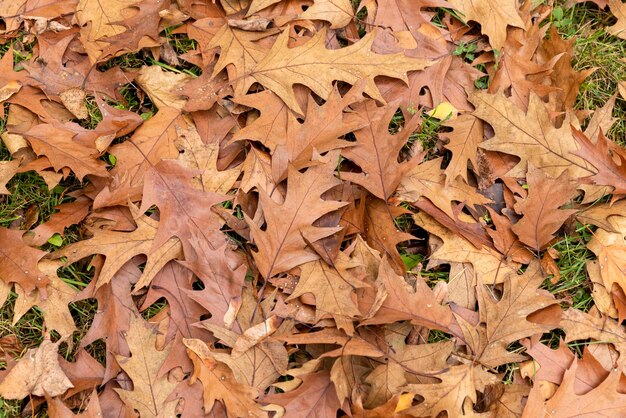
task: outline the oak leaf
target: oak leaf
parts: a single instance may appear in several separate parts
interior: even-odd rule
[[[326,101],[333,91],[332,83],[337,80],[352,84],[362,79],[368,79],[363,91],[375,100],[384,101],[373,79],[378,76],[385,76],[399,79],[407,83],[406,72],[422,70],[432,63],[428,60],[408,57],[401,53],[382,55],[372,52],[371,48],[374,41],[375,33],[370,33],[354,44],[344,48],[331,50],[325,47],[326,29],[322,29],[303,45],[288,48],[289,30],[282,31],[272,48],[254,68],[250,74],[255,80],[278,95],[290,108],[299,114],[303,114],[293,92],[294,83],[303,84]]]
[[[326,201],[321,198],[322,194],[341,183],[330,174],[336,164],[329,154],[326,160],[302,173],[291,167],[288,172],[288,189],[283,204],[276,203],[270,196],[270,191],[261,191],[259,197],[267,229],[263,231],[257,223],[246,215],[246,221],[251,229],[251,236],[258,249],[253,255],[260,272],[266,279],[304,263],[315,260],[319,257],[313,252],[307,249],[307,242],[313,242],[338,232],[341,227],[313,227],[313,222],[325,214],[345,206],[346,203],[335,201]]]
[[[0,247],[0,278],[4,283],[8,284],[13,282],[19,284],[26,293],[31,293],[36,287],[45,292],[45,287],[50,283],[50,279],[44,272],[39,269],[38,263],[47,253],[29,246],[22,241],[22,237],[23,231],[17,230],[12,230],[0,227],[0,242],[4,243]]]
[[[587,246],[598,258],[598,262],[600,269],[600,276],[607,291],[611,292],[614,284],[618,285],[622,290],[626,289],[626,246],[624,236],[626,236],[626,217],[620,216],[609,216],[607,221],[611,227],[612,231],[607,231],[603,229],[598,229],[594,234]]]
[[[563,224],[576,210],[559,208],[572,200],[576,194],[576,184],[570,181],[565,172],[555,179],[544,174],[544,172],[529,165],[527,174],[528,194],[525,198],[516,198],[516,202],[514,207],[517,212],[523,215],[521,219],[510,228],[518,236],[521,242],[538,252],[543,249],[553,239],[554,235]]]
[[[573,132],[574,138],[581,148],[574,153],[592,165],[595,169],[594,175],[584,178],[597,185],[608,186],[612,187],[612,194],[626,194],[626,153],[624,150],[610,142],[600,130],[596,143],[594,143],[583,133],[574,129]]]
[[[472,20],[480,23],[482,32],[489,37],[489,41],[494,49],[501,50],[505,44],[505,40],[507,36],[507,26],[512,26],[520,28],[524,28],[524,23],[518,13],[518,8],[516,0],[480,0],[476,1],[468,0],[449,0],[451,4],[461,12],[467,20]]]
[[[475,170],[478,168],[477,157],[478,146],[483,140],[483,124],[481,120],[470,114],[462,114],[457,119],[443,123],[453,131],[440,134],[444,139],[448,138],[448,142],[444,147],[452,152],[452,156],[448,165],[445,170],[446,180],[446,184],[453,182],[459,175],[467,184],[468,180],[467,174],[469,161]]]
[[[45,394],[52,396],[56,396],[61,395],[73,386],[59,365],[58,358],[58,347],[61,342],[53,343],[47,338],[36,348],[32,348],[27,351],[21,361],[16,364],[3,379],[0,383],[0,396],[6,399],[22,399],[30,395],[41,396]]]
[[[626,39],[626,7],[622,1],[618,0],[608,0],[608,3],[611,13],[616,17],[617,21],[613,26],[607,28],[607,32],[622,39]]]
[[[416,161],[398,163],[399,153],[408,141],[409,137],[419,124],[419,118],[413,118],[407,122],[401,131],[393,136],[389,132],[389,124],[397,109],[397,103],[391,103],[386,106],[378,108],[374,101],[368,101],[363,104],[355,106],[355,110],[361,113],[368,123],[366,127],[353,131],[356,138],[354,145],[342,151],[342,155],[354,162],[362,168],[364,173],[340,172],[341,178],[358,184],[365,188],[378,198],[387,201],[397,187],[405,173],[416,165]]]
[[[470,405],[477,404],[477,392],[484,392],[485,386],[498,382],[497,378],[479,365],[463,364],[445,369],[433,375],[439,379],[441,383],[429,384],[413,384],[407,385],[401,390],[420,395],[425,400],[421,403],[401,412],[414,416],[436,416],[443,411],[460,416],[473,412],[468,407],[466,400],[472,401]]]
[[[325,316],[331,315],[339,328],[345,330],[350,336],[354,331],[352,321],[361,314],[355,302],[355,289],[369,286],[361,280],[355,268],[359,266],[358,262],[351,259],[340,251],[333,267],[320,260],[311,261],[301,266],[301,273],[298,283],[292,293],[286,300],[288,302],[304,294],[309,293],[315,297],[316,315],[316,321]]]
[[[572,178],[583,177],[594,174],[592,166],[580,157],[574,154],[579,148],[571,133],[570,118],[566,117],[565,121],[560,128],[555,128],[550,121],[549,115],[545,105],[536,94],[531,93],[528,109],[526,113],[519,109],[500,93],[493,95],[480,91],[469,97],[476,107],[476,111],[472,114],[492,125],[496,136],[480,144],[481,148],[492,151],[497,151],[518,156],[520,161],[507,175],[513,177],[522,177],[526,172],[529,163],[545,172],[548,176],[557,177],[567,171]]]
[[[156,330],[146,324],[144,320],[137,314],[131,316],[129,331],[125,337],[131,352],[131,357],[121,356],[116,356],[117,361],[133,382],[133,390],[121,389],[115,390],[123,401],[129,406],[138,411],[142,417],[157,417],[170,416],[175,414],[176,401],[172,401],[168,399],[177,384],[169,381],[167,376],[159,373],[162,365],[167,357],[171,346],[161,351],[156,350]]]
[[[298,17],[301,19],[320,20],[329,21],[331,29],[338,29],[347,26],[355,17],[353,7],[349,0],[315,0],[313,4]]]
[[[440,168],[442,162],[442,158],[435,158],[413,166],[402,178],[397,191],[398,198],[404,201],[415,202],[421,198],[426,198],[445,213],[452,219],[456,217],[453,211],[453,202],[460,202],[471,208],[477,205],[485,205],[492,202],[491,200],[478,193],[475,188],[462,181],[455,179],[447,181],[444,171]]]
[[[214,358],[211,350],[202,341],[193,339],[182,340],[187,348],[188,354],[194,365],[194,372],[189,383],[193,384],[196,380],[200,380],[204,388],[204,406],[205,414],[209,414],[214,408],[215,402],[218,400],[224,404],[229,418],[235,418],[243,416],[254,417],[268,417],[254,401],[258,396],[258,391],[250,386],[237,382],[230,368]]]
[[[51,215],[50,219],[43,223],[24,235],[24,240],[31,245],[38,246],[44,245],[50,237],[57,233],[63,235],[64,229],[81,221],[88,215],[91,202],[87,197],[83,196],[72,202],[60,204],[53,209],[58,210],[58,212]]]
[[[537,262],[533,262],[522,276],[512,272],[505,276],[501,300],[496,300],[488,288],[486,281],[480,281],[477,289],[479,308],[479,324],[471,324],[458,315],[456,315],[464,334],[464,338],[474,355],[474,360],[488,367],[494,367],[523,359],[520,355],[507,351],[509,344],[523,338],[539,333],[548,331],[556,326],[560,317],[560,308],[553,296],[539,288],[545,278]]]
[[[145,254],[148,259],[141,278],[137,284],[137,288],[145,287],[165,264],[173,259],[182,258],[182,248],[180,240],[174,236],[156,248],[152,248],[160,223],[142,214],[136,219],[137,227],[133,232],[125,232],[91,229],[94,237],[88,240],[83,240],[69,245],[55,253],[55,257],[67,257],[67,263],[71,263],[94,254],[104,254],[106,259],[98,278],[97,288],[110,282],[116,273],[131,259],[139,254]]]

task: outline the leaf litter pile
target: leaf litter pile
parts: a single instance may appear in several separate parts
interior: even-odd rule
[[[626,317],[626,164],[626,152],[612,135],[614,106],[626,98],[626,83],[598,109],[586,109],[576,100],[581,86],[597,69],[576,70],[572,65],[574,40],[561,38],[552,5],[510,0],[365,0],[356,5],[347,0],[79,0],[17,0],[0,2],[2,29],[0,100],[3,104],[0,194],[4,205],[36,183],[49,199],[3,212],[0,230],[0,301],[8,326],[0,326],[0,416],[87,417],[507,417],[626,416],[626,333],[621,323]],[[604,28],[618,43],[626,39],[626,2],[598,0],[594,6],[615,17]],[[31,340],[12,329],[31,320]],[[570,286],[572,268],[583,280]]]

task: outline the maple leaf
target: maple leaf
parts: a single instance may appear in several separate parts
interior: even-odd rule
[[[354,331],[352,321],[361,314],[354,300],[355,290],[368,285],[359,278],[359,274],[354,269],[360,265],[356,261],[351,259],[340,251],[332,267],[321,260],[311,261],[301,266],[301,273],[298,283],[292,293],[286,300],[288,302],[306,293],[310,293],[315,297],[316,313],[316,322],[324,316],[331,315],[334,319],[338,328],[343,329],[351,336]]]
[[[260,203],[267,227],[264,231],[254,220],[244,215],[251,230],[251,236],[258,249],[253,255],[261,274],[266,278],[288,270],[298,265],[318,259],[315,253],[306,249],[307,242],[313,242],[338,232],[342,227],[313,227],[313,222],[325,214],[345,206],[347,203],[335,201],[326,201],[321,198],[322,194],[340,183],[331,173],[336,164],[330,154],[321,164],[307,169],[303,174],[292,168],[288,172],[288,190],[284,200],[280,205],[270,197],[269,191],[259,192]]]
[[[258,395],[257,390],[247,385],[238,383],[229,367],[215,360],[210,349],[202,341],[193,339],[182,340],[187,348],[188,354],[194,365],[194,372],[189,383],[193,384],[196,380],[200,380],[204,388],[204,406],[205,414],[209,413],[214,409],[215,401],[219,399],[224,405],[229,418],[245,416],[254,417],[264,417],[268,416],[259,407],[254,400]]]
[[[479,281],[480,285],[477,289],[479,306],[479,324],[472,324],[456,315],[464,334],[466,341],[474,354],[475,360],[488,367],[494,367],[523,359],[520,355],[507,351],[509,344],[522,338],[550,330],[557,324],[560,314],[560,309],[558,303],[553,296],[538,288],[545,279],[538,262],[533,262],[522,276],[515,273],[508,274],[504,280],[503,294],[500,300],[495,300],[483,281]],[[529,316],[538,312],[541,320],[546,323],[532,321]]]
[[[529,161],[536,168],[543,170],[548,176],[557,177],[566,171],[572,178],[583,177],[594,174],[592,166],[574,153],[579,149],[569,126],[569,117],[567,117],[561,128],[555,128],[550,121],[548,111],[536,94],[531,93],[527,114],[518,108],[504,97],[501,93],[492,95],[482,91],[478,91],[469,98],[476,107],[474,115],[492,125],[496,135],[479,146],[483,149],[502,152],[520,157],[520,162],[506,174],[512,177],[522,177],[526,172]]]
[[[369,33],[355,44],[336,50],[329,50],[325,48],[326,29],[322,29],[303,45],[288,49],[289,30],[282,31],[271,49],[253,69],[249,75],[258,82],[275,93],[293,110],[299,114],[303,114],[293,92],[293,85],[297,83],[308,87],[319,96],[326,100],[332,93],[332,82],[338,80],[353,84],[362,79],[368,79],[363,91],[374,99],[384,102],[374,82],[375,76],[387,76],[407,82],[406,72],[425,69],[432,61],[408,57],[401,53],[380,55],[371,51],[375,33]]]
[[[568,180],[567,173],[563,173],[557,178],[551,178],[545,175],[544,172],[529,165],[527,174],[528,194],[525,198],[516,198],[515,210],[524,216],[510,228],[519,237],[520,241],[538,252],[542,249],[554,238],[554,234],[576,210],[559,208],[571,200],[576,194],[576,184]]]
[[[55,257],[67,257],[67,263],[71,263],[94,254],[104,254],[106,259],[98,278],[98,287],[110,282],[113,277],[122,267],[127,262],[138,254],[145,254],[148,259],[141,278],[136,285],[138,289],[146,286],[164,265],[172,259],[182,258],[182,248],[180,240],[174,236],[161,245],[153,249],[153,245],[160,223],[142,214],[136,219],[137,227],[133,232],[122,232],[93,229],[89,231],[95,236],[90,239],[77,242],[69,245],[54,254]]]
[[[524,23],[518,13],[517,1],[513,0],[479,0],[475,1],[469,0],[448,0],[454,7],[461,11],[467,20],[473,20],[481,24],[481,29],[489,38],[490,43],[496,50],[501,50],[505,44],[505,40],[507,36],[507,26],[514,26],[524,29]]]
[[[133,389],[115,389],[122,400],[128,405],[139,412],[142,417],[158,417],[174,415],[177,402],[167,400],[177,384],[169,381],[166,375],[160,375],[159,371],[171,348],[170,346],[161,351],[156,350],[156,330],[148,326],[139,315],[131,315],[130,326],[126,338],[132,357],[116,356],[117,361],[133,382]]]

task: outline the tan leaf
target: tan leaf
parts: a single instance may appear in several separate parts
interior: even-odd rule
[[[41,343],[39,347],[29,349],[22,358],[9,372],[0,383],[0,396],[6,399],[15,399],[20,400],[30,395],[43,396],[46,394],[50,396],[60,396],[73,386],[59,365],[57,352],[60,342],[52,343],[48,338]]]
[[[156,330],[151,327],[137,314],[131,315],[130,329],[125,337],[131,352],[131,357],[116,356],[117,361],[133,382],[133,390],[115,389],[122,400],[129,406],[138,411],[141,417],[158,417],[173,416],[177,402],[167,400],[176,387],[176,382],[170,382],[166,375],[160,374],[160,369],[169,353],[171,346],[159,352],[156,348]]]
[[[195,339],[184,339],[188,354],[194,365],[194,372],[189,383],[193,384],[197,380],[201,380],[204,390],[204,410],[208,413],[213,410],[216,400],[222,401],[229,415],[233,417],[245,416],[250,417],[267,417],[266,413],[261,410],[255,401],[258,394],[257,390],[247,385],[238,383],[235,379],[230,368],[224,364],[215,360],[210,349],[202,341]]]
[[[567,173],[562,174],[557,178],[548,177],[544,172],[529,165],[527,174],[528,194],[526,198],[516,198],[515,211],[523,215],[521,219],[510,228],[518,236],[521,242],[538,252],[543,249],[553,239],[555,234],[563,224],[575,211],[570,209],[560,209],[560,207],[571,201],[576,196],[576,184],[568,180]]]
[[[329,21],[331,29],[338,29],[347,26],[355,17],[352,5],[349,0],[315,0],[313,5],[309,7],[306,11],[299,16],[300,19],[320,20]]]
[[[371,48],[374,41],[375,33],[370,33],[356,43],[347,47],[331,51],[325,47],[326,32],[325,28],[316,34],[305,44],[288,49],[289,30],[285,30],[278,38],[269,52],[254,68],[250,75],[257,81],[277,94],[290,108],[298,113],[303,114],[293,92],[294,83],[303,84],[325,100],[332,94],[332,82],[338,80],[353,84],[362,79],[368,79],[364,91],[372,98],[384,102],[374,82],[375,76],[387,76],[407,82],[407,72],[424,69],[433,62],[427,60],[408,57],[401,53],[382,55],[372,52]]]
[[[470,162],[476,171],[478,167],[477,158],[478,145],[483,141],[483,124],[481,120],[470,114],[462,114],[455,120],[444,123],[444,125],[453,129],[452,132],[440,134],[450,141],[444,146],[453,153],[451,159],[445,170],[446,180],[446,184],[453,182],[459,175],[467,184],[468,180],[467,176],[468,162]]]
[[[64,91],[59,94],[61,100],[64,105],[76,118],[81,119],[85,119],[89,116],[87,108],[85,102],[86,97],[86,93],[83,89],[75,87]]]
[[[524,28],[524,23],[518,13],[518,8],[516,0],[480,0],[476,1],[468,0],[450,0],[450,3],[462,13],[467,20],[472,20],[480,23],[482,32],[489,37],[489,41],[493,48],[499,50],[503,48],[507,34],[507,26],[512,26]]]
[[[472,114],[492,125],[496,135],[479,146],[483,149],[502,152],[520,157],[520,162],[506,174],[512,177],[524,177],[529,162],[535,167],[544,171],[548,176],[557,177],[567,171],[572,178],[583,177],[594,174],[592,166],[574,153],[579,147],[573,137],[570,126],[571,121],[568,117],[560,128],[555,128],[550,121],[549,115],[545,105],[535,94],[531,93],[527,114],[518,108],[500,93],[491,95],[483,91],[478,91],[469,98],[476,107],[476,111]]]
[[[136,81],[149,96],[151,100],[158,109],[169,107],[180,110],[185,106],[187,100],[182,97],[181,92],[186,83],[193,79],[187,74],[164,71],[160,66],[156,65],[150,66],[143,66],[139,72]]]

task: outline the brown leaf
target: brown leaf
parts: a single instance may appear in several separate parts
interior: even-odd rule
[[[444,146],[453,153],[451,159],[445,170],[446,180],[446,184],[453,182],[459,175],[467,184],[468,180],[467,174],[468,168],[468,162],[470,162],[475,170],[478,170],[477,155],[478,146],[483,140],[483,124],[481,120],[470,114],[464,114],[452,121],[444,122],[445,126],[452,128],[452,132],[440,134],[443,138],[447,138],[449,142]]]
[[[304,263],[315,260],[319,257],[314,252],[307,250],[305,237],[310,243],[338,232],[341,227],[326,227],[322,228],[312,226],[313,222],[324,214],[345,206],[346,203],[335,201],[325,201],[320,197],[326,191],[339,184],[338,180],[331,175],[331,170],[337,165],[330,154],[327,159],[322,161],[320,165],[308,169],[302,174],[291,167],[288,177],[288,190],[283,203],[279,204],[272,200],[269,190],[260,193],[260,203],[267,227],[264,231],[255,221],[246,216],[246,221],[251,229],[251,235],[258,249],[253,255],[260,272],[266,279]]]
[[[91,203],[90,199],[83,196],[72,202],[61,204],[53,208],[59,212],[52,214],[50,219],[24,235],[24,240],[31,245],[36,246],[44,245],[50,237],[56,233],[63,234],[65,228],[79,223],[88,215]]]
[[[514,26],[520,28],[524,28],[524,23],[518,13],[517,1],[511,0],[502,1],[494,0],[481,0],[477,1],[465,0],[450,0],[450,3],[462,13],[467,20],[473,20],[481,24],[481,31],[489,37],[489,41],[493,48],[499,50],[503,48],[507,34],[507,26]]]
[[[13,283],[19,284],[24,291],[30,294],[34,289],[38,288],[45,292],[45,287],[50,283],[50,279],[47,274],[39,269],[38,263],[47,253],[26,245],[21,238],[23,231],[17,230],[11,230],[0,227],[0,242],[4,243],[0,248],[0,277],[6,284]]]
[[[58,360],[58,349],[59,343],[52,343],[49,339],[45,339],[38,348],[32,348],[27,351],[21,361],[16,364],[9,372],[0,383],[0,396],[6,399],[22,399],[30,395],[41,396],[47,394],[50,396],[56,396],[61,395],[73,386],[60,367]]]
[[[207,415],[214,407],[216,399],[224,404],[229,418],[242,416],[257,417],[263,417],[267,416],[254,401],[258,395],[257,390],[247,385],[238,383],[229,367],[215,360],[210,349],[202,341],[193,339],[182,340],[187,348],[188,354],[194,365],[194,372],[190,381],[192,385],[197,379],[202,382],[204,389],[204,410]]]
[[[507,351],[508,345],[522,338],[548,331],[557,325],[560,318],[560,308],[553,296],[537,288],[544,282],[544,276],[541,271],[538,262],[533,262],[522,276],[512,272],[505,276],[501,300],[496,300],[483,280],[477,288],[479,307],[479,324],[471,324],[460,316],[456,315],[464,334],[464,338],[474,355],[474,359],[487,367],[494,367],[511,362],[523,359],[520,355]],[[535,323],[533,314],[537,316]]]
[[[626,151],[608,141],[601,130],[596,143],[592,143],[589,138],[579,131],[575,129],[573,131],[574,138],[580,147],[574,154],[579,156],[592,165],[595,169],[595,174],[585,178],[597,185],[610,186],[614,194],[626,194]]]
[[[364,90],[370,97],[383,101],[374,81],[374,77],[383,75],[407,82],[406,75],[408,71],[422,70],[432,63],[428,60],[406,57],[403,53],[384,55],[375,54],[371,49],[375,34],[370,32],[356,44],[336,50],[330,50],[325,47],[326,31],[324,28],[303,45],[288,49],[289,29],[282,32],[267,55],[255,65],[250,74],[259,83],[275,92],[290,108],[299,114],[303,114],[293,92],[294,83],[303,84],[310,88],[320,97],[327,100],[332,92],[332,82],[338,80],[353,84],[364,78],[368,80]]]
[[[542,171],[529,164],[527,176],[528,194],[525,198],[516,198],[515,211],[523,215],[521,219],[510,228],[518,236],[521,242],[538,252],[543,249],[553,239],[554,235],[563,224],[576,210],[562,209],[559,208],[572,200],[576,193],[576,184],[569,180],[566,173],[561,174],[558,178],[551,178]]]
[[[173,415],[177,403],[167,399],[174,389],[177,383],[171,383],[166,376],[159,374],[160,369],[168,354],[171,347],[158,352],[155,347],[156,341],[156,330],[148,326],[140,316],[132,314],[126,339],[130,349],[131,357],[117,356],[117,361],[133,382],[133,390],[119,389],[115,390],[123,401],[129,406],[138,411],[142,417],[159,417]]]

